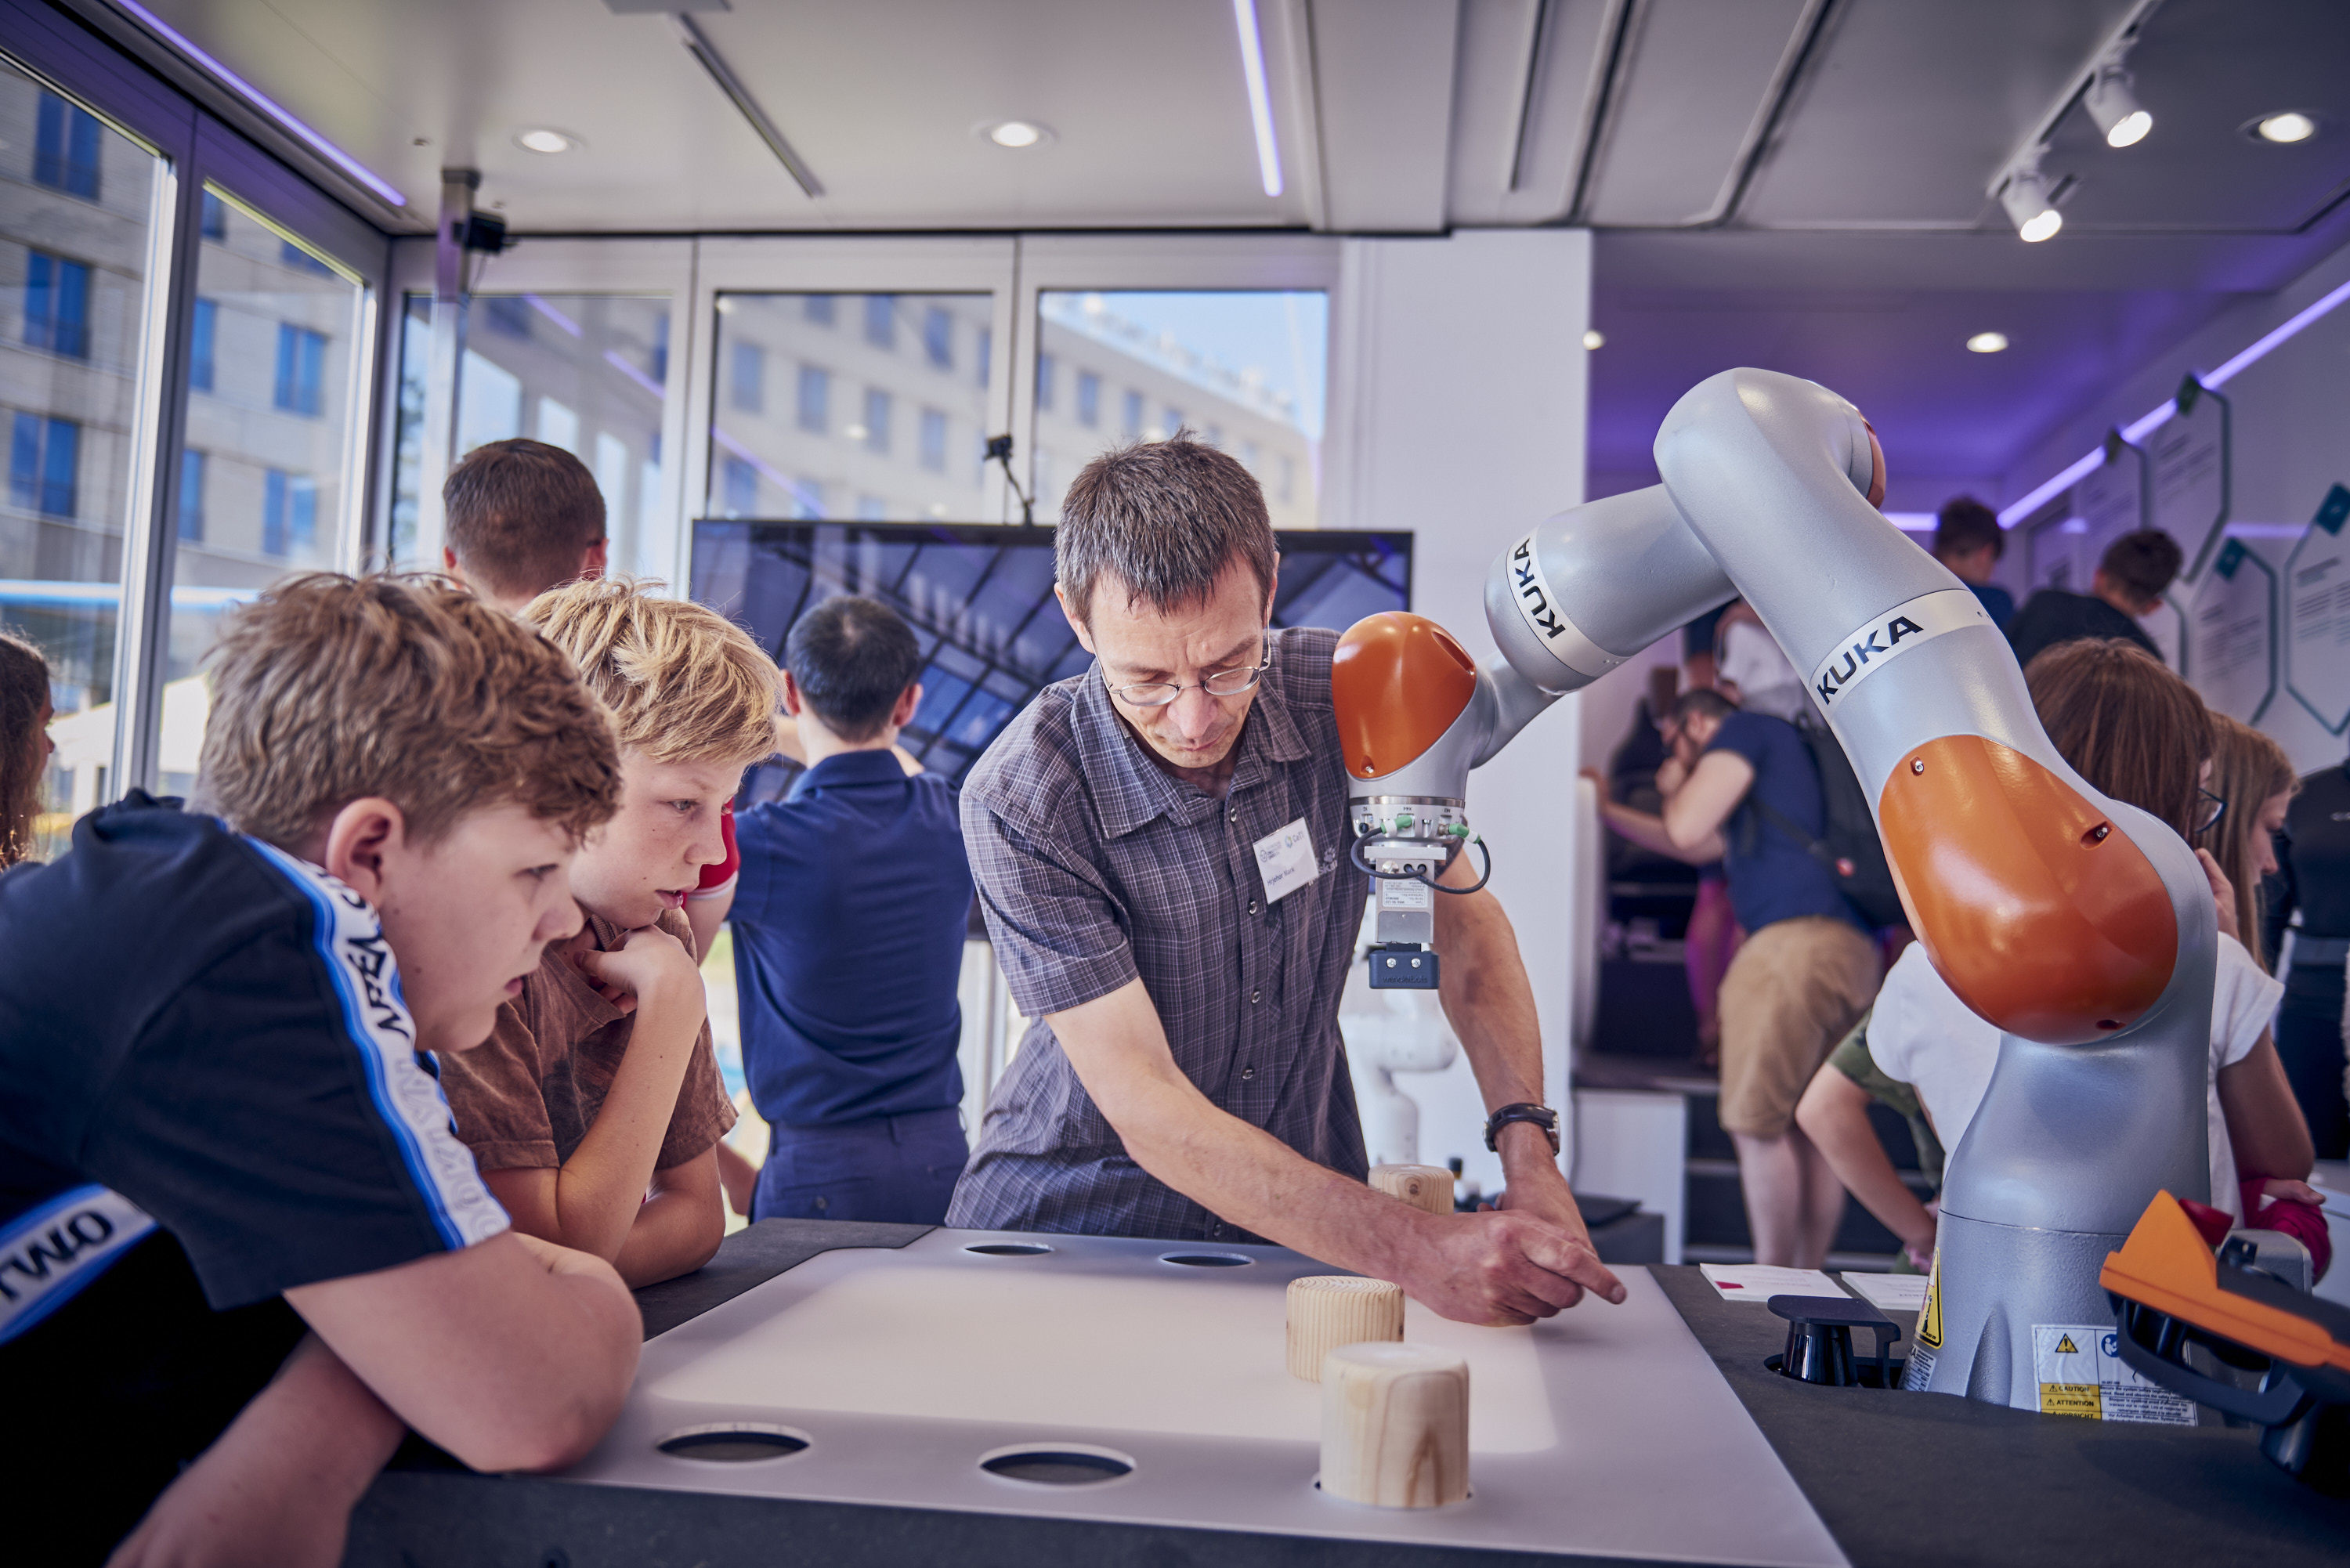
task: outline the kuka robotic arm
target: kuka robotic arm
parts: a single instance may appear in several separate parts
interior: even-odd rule
[[[1813,382],[1743,369],[1710,378],[1674,406],[1655,444],[1662,484],[1551,517],[1504,554],[1487,587],[1487,620],[1502,657],[1482,670],[1443,629],[1416,616],[1375,616],[1341,639],[1333,690],[1352,792],[1356,854],[1380,879],[1382,943],[1411,940],[1401,909],[1390,935],[1389,892],[1437,869],[1468,839],[1465,778],[1555,698],[1586,684],[1703,611],[1742,592],[1809,684],[1869,797],[1912,928],[1955,994],[2004,1033],[1999,1069],[1951,1165],[1943,1199],[1943,1264],[2048,1283],[2020,1321],[1972,1292],[1940,1314],[1956,1338],[1932,1385],[2029,1404],[2031,1323],[2095,1322],[2104,1315],[2095,1269],[2159,1188],[2194,1194],[2209,1188],[2203,1118],[2216,924],[2207,881],[2183,841],[2157,820],[2096,793],[2055,752],[2040,726],[2013,654],[1967,587],[1877,514],[1885,470],[1873,432],[1850,404]],[[2020,1361],[2009,1326],[2024,1325]]]

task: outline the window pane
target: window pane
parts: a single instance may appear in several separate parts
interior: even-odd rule
[[[674,535],[662,513],[663,469],[660,433],[667,396],[669,297],[658,295],[477,295],[471,305],[456,410],[458,457],[488,441],[525,437],[568,450],[591,470],[605,502],[610,571],[664,579],[674,575]],[[427,296],[408,297],[402,331],[400,435],[393,522],[394,557],[405,566],[441,566],[412,559],[417,484],[434,302]],[[738,363],[733,390],[743,391]]]
[[[718,356],[725,375],[713,429],[706,514],[744,517],[920,521],[973,518],[984,495],[981,458],[986,423],[985,371],[993,304],[990,295],[809,295],[733,294],[719,299]],[[772,374],[774,396],[750,395],[753,374],[764,389]]]
[[[209,192],[198,256],[186,440],[180,472],[171,625],[157,763],[165,793],[183,793],[192,784],[205,709],[198,670],[218,634],[223,612],[285,574],[339,566],[357,411],[350,407],[353,361],[365,290],[226,192]]]
[[[114,661],[128,492],[138,434],[132,428],[151,237],[149,217],[160,161],[78,105],[0,62],[0,443],[6,445],[7,493],[0,501],[0,622],[40,646],[50,663],[57,750],[45,782],[37,855],[60,853],[72,818],[117,793],[108,776],[115,746]]]
[[[1259,479],[1275,528],[1316,526],[1326,369],[1327,296],[1320,291],[1086,292],[1047,291],[1040,294],[1033,479],[1040,521],[1056,516],[1068,483],[1092,456],[1123,441],[1163,439],[1181,427],[1237,459]]]

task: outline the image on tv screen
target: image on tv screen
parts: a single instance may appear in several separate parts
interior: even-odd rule
[[[740,622],[779,660],[791,626],[806,609],[837,594],[863,594],[893,607],[909,621],[923,646],[922,702],[899,742],[928,767],[958,782],[1006,723],[1045,686],[1083,671],[1091,664],[1053,598],[1053,528],[1042,526],[708,520],[693,524],[691,597]],[[1274,624],[1344,628],[1367,615],[1410,607],[1411,534],[1297,530],[1276,533],[1282,556]],[[746,777],[743,804],[781,797],[799,769],[777,758]]]

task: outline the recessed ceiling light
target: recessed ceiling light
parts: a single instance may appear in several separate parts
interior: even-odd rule
[[[988,139],[998,146],[1016,150],[1035,146],[1045,140],[1048,133],[1045,128],[1033,122],[1013,119],[993,125],[985,132]]]
[[[1979,354],[1993,354],[2005,350],[2009,346],[2009,340],[2004,334],[1995,331],[1987,331],[1973,335],[1966,339],[1965,346],[1969,351]]]
[[[524,149],[539,154],[556,154],[571,151],[582,144],[579,138],[548,128],[534,128],[520,132],[515,139],[517,144]]]
[[[2319,130],[2316,121],[2309,115],[2296,111],[2285,111],[2259,118],[2251,129],[2259,139],[2274,143],[2288,144],[2310,140]]]
[[[1583,345],[1586,349],[1595,351],[1604,347],[1606,340],[1603,333],[1596,329],[1591,329],[1585,332],[1582,338]]]

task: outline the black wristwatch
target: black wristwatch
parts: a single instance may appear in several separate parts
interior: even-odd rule
[[[1489,1151],[1498,1151],[1497,1137],[1502,1127],[1513,1122],[1527,1122],[1539,1127],[1548,1139],[1555,1157],[1561,1151],[1561,1140],[1558,1129],[1558,1113],[1553,1107],[1533,1103],[1514,1103],[1499,1107],[1490,1116],[1485,1131],[1485,1146]]]

